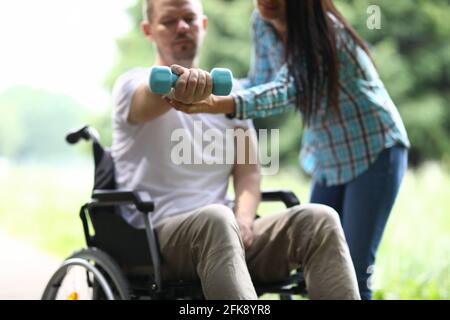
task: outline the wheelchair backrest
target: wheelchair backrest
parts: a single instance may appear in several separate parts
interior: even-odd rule
[[[95,246],[105,251],[115,258],[119,264],[132,266],[139,265],[151,265],[151,260],[146,235],[144,230],[134,228],[125,221],[120,214],[120,207],[114,206],[106,207],[92,207],[86,210],[82,210],[82,214],[87,213],[92,226],[94,230],[94,235],[86,234],[90,231],[85,225],[85,235],[88,246]],[[93,145],[94,167],[94,181],[93,190],[115,190],[117,187],[115,179],[114,161],[109,148],[106,148],[101,145],[98,132],[93,127],[86,126],[70,133],[66,137],[66,141],[71,144],[75,144],[82,139],[92,141]],[[82,218],[84,224],[88,223]]]

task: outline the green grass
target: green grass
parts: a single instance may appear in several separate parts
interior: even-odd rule
[[[3,199],[0,203],[0,228],[7,233],[23,239],[55,255],[63,257],[84,245],[84,241],[81,223],[78,214],[81,204],[89,198],[89,188],[91,184],[91,175],[89,170],[71,170],[62,168],[58,169],[38,166],[28,166],[24,167],[11,167],[6,171],[0,172],[0,193]]]
[[[375,298],[380,299],[450,299],[450,216],[450,174],[435,164],[430,164],[417,171],[409,171],[406,176],[396,204],[392,213],[379,250],[374,280]],[[0,193],[2,197],[0,204],[0,229],[18,238],[23,239],[48,252],[63,258],[84,245],[82,229],[78,211],[82,203],[88,199],[92,173],[89,168],[80,169],[52,168],[41,166],[11,167],[0,170]],[[277,176],[263,178],[263,189],[292,189],[306,203],[309,197],[309,181],[298,173],[297,169],[285,170]],[[261,207],[261,213],[266,214],[283,209],[280,205],[266,204]]]

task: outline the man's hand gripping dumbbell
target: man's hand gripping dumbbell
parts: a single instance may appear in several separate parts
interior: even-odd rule
[[[209,73],[199,69],[189,69],[173,64],[171,68],[163,66],[153,67],[150,74],[149,81],[149,87],[152,92],[157,94],[166,95],[171,99],[187,104],[198,102],[208,98],[211,94],[223,96],[229,95],[231,91],[233,82],[233,77],[230,70],[221,68],[215,68]]]

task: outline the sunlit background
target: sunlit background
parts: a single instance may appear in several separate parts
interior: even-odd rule
[[[24,85],[70,96],[79,101],[81,105],[98,110],[104,110],[109,104],[109,93],[103,85],[104,78],[113,65],[117,55],[115,39],[127,31],[130,26],[131,22],[125,11],[132,1],[85,0],[75,1],[47,0],[38,1],[25,0],[21,1],[0,1],[0,27],[1,53],[0,68],[1,72],[0,83],[0,91],[4,91],[15,85]]]
[[[105,146],[111,143],[111,88],[118,75],[133,66],[150,66],[154,58],[153,49],[139,33],[140,5],[138,0],[97,0],[93,1],[43,0],[1,0],[0,5],[0,247],[5,253],[0,261],[0,299],[30,297],[29,290],[34,279],[38,280],[31,297],[35,297],[49,274],[37,272],[25,256],[32,251],[50,268],[84,245],[81,224],[78,217],[79,207],[88,200],[92,181],[92,166],[89,145],[68,146],[63,139],[68,130],[89,123],[99,130]],[[336,4],[371,46],[379,71],[405,122],[413,147],[410,154],[410,166],[381,244],[373,281],[376,299],[450,299],[450,67],[450,0],[444,0],[349,0],[336,0]],[[207,38],[201,55],[201,65],[206,69],[218,66],[231,68],[236,76],[244,77],[248,69],[250,55],[249,20],[253,1],[231,0],[203,0],[210,21]],[[288,114],[256,122],[259,128],[281,128],[280,150],[282,169],[279,175],[264,178],[263,187],[291,189],[305,202],[309,197],[309,179],[300,170],[297,163],[302,123],[297,115]],[[367,29],[368,6],[374,4],[381,8],[381,30]],[[15,277],[29,281],[13,288],[8,285]],[[262,207],[262,213],[267,214],[281,207]]]

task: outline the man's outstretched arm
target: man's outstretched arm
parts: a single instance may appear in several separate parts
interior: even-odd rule
[[[212,79],[209,73],[203,70],[197,69],[188,69],[174,64],[171,69],[179,76],[173,91],[169,95],[169,97],[178,101],[189,103],[200,101],[211,95],[212,89]],[[138,124],[150,121],[160,116],[169,111],[172,107],[163,96],[152,92],[149,88],[148,84],[145,82],[138,86],[133,95],[127,121],[132,124]]]
[[[143,83],[138,86],[133,95],[127,120],[131,124],[139,124],[147,122],[152,120],[162,115],[167,112],[172,108],[171,105],[166,102],[161,95],[155,94],[151,92],[149,88],[147,83]]]

